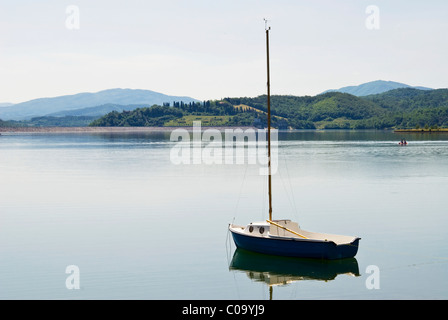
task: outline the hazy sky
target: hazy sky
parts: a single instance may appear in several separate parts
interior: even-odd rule
[[[264,17],[270,19],[271,71],[271,94],[315,95],[325,90],[382,79],[435,88],[448,87],[448,1],[376,0],[222,0],[170,0],[158,1],[128,0],[124,1],[104,0],[0,0],[0,102],[18,103],[36,98],[97,91],[113,88],[147,89],[171,95],[184,95],[203,100],[242,96],[255,96],[265,93],[266,77]],[[377,10],[365,12],[369,5],[374,5]]]

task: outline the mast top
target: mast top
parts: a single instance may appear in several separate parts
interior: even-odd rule
[[[267,31],[271,29],[269,25],[268,27],[268,22],[269,20],[265,18],[263,18],[263,19],[265,23],[265,30]]]

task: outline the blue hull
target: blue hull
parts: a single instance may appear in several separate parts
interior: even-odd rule
[[[260,253],[281,256],[306,258],[329,259],[331,260],[336,259],[351,258],[355,256],[358,250],[359,238],[357,238],[349,244],[343,244],[337,245],[332,241],[321,241],[305,239],[296,239],[292,238],[284,239],[257,237],[245,235],[231,231],[234,241],[237,247],[247,250]]]

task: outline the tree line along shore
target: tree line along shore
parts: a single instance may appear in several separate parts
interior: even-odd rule
[[[448,127],[448,89],[422,90],[411,88],[401,88],[374,95],[359,97],[347,93],[333,92],[312,96],[273,95],[271,101],[272,126],[281,129],[384,129],[407,130],[407,132],[445,132]],[[132,110],[119,112],[113,111],[103,115],[94,116],[36,117],[29,120],[15,121],[0,121],[0,127],[89,127],[190,127],[194,121],[200,121],[203,127],[222,127],[249,126],[262,128],[267,126],[267,103],[266,94],[256,97],[228,98],[189,103],[175,102],[149,107],[138,107]]]

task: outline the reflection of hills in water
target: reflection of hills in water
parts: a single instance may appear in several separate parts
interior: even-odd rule
[[[343,274],[354,276],[360,276],[357,260],[353,258],[337,260],[325,260],[283,257],[267,255],[251,252],[237,248],[230,264],[230,270],[246,272],[249,278],[255,281],[261,281],[270,285],[282,285],[293,282],[303,280],[318,280],[327,281],[334,280],[338,275]]]

